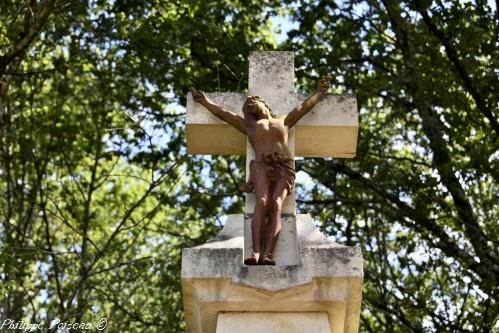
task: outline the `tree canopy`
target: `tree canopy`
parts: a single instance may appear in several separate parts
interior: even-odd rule
[[[96,322],[102,317],[108,318],[108,332],[184,332],[180,278],[181,249],[204,242],[218,232],[225,214],[242,212],[243,199],[236,191],[244,177],[242,157],[187,157],[184,131],[185,97],[190,85],[209,91],[243,91],[247,85],[247,56],[254,50],[294,50],[298,90],[311,91],[321,77],[331,74],[335,93],[355,93],[358,101],[360,129],[356,159],[305,159],[297,162],[298,171],[311,178],[313,186],[298,186],[299,211],[311,212],[323,232],[342,244],[361,246],[365,263],[361,332],[491,332],[499,329],[497,297],[499,218],[499,115],[498,106],[499,18],[497,7],[483,1],[253,1],[128,1],[0,0],[0,319],[35,322]],[[279,15],[294,26],[278,44],[272,21]]]

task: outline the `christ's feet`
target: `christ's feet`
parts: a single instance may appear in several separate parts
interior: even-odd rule
[[[271,265],[275,266],[275,262],[271,253],[265,253],[260,260],[260,265]]]
[[[247,265],[257,265],[259,261],[259,253],[255,253],[253,252],[251,256],[245,258],[244,260],[244,264]]]

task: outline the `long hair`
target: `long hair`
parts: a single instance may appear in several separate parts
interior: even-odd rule
[[[272,111],[272,110],[265,100],[262,97],[258,96],[248,96],[242,108],[243,114],[246,119],[247,113],[247,105],[250,99],[258,101],[264,104],[267,108],[272,118],[277,118],[277,117]]]

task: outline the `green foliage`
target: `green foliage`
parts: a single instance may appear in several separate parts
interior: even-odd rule
[[[106,1],[80,2],[46,1],[36,2],[13,1],[1,4],[0,39],[3,54],[0,59],[1,175],[0,279],[1,318],[34,322],[61,321],[95,323],[102,317],[107,318],[109,332],[178,332],[184,330],[180,280],[181,249],[204,242],[218,231],[223,207],[233,211],[241,210],[241,199],[225,201],[225,188],[240,183],[242,175],[234,163],[229,164],[223,159],[186,158],[183,126],[184,112],[176,103],[182,101],[189,86],[195,85],[210,89],[234,90],[245,81],[245,56],[249,50],[272,47],[274,42],[268,31],[268,11],[256,1],[243,5],[238,2],[164,2]],[[207,171],[233,170],[209,185],[201,173]],[[25,37],[31,33],[37,36],[24,46]],[[39,22],[44,11],[50,12],[45,22]]]
[[[356,160],[350,161],[317,159],[301,161],[299,167],[317,182],[316,186],[302,191],[301,209],[312,212],[320,222],[323,230],[342,243],[359,244],[364,249],[365,269],[362,322],[362,331],[373,332],[441,331],[446,332],[490,332],[497,328],[498,227],[498,160],[497,97],[497,13],[480,2],[446,2],[340,1],[334,2],[316,1],[294,8],[292,16],[300,26],[290,32],[286,47],[296,49],[299,83],[306,87],[325,73],[333,73],[334,89],[340,93],[356,93],[360,112],[360,133]]]
[[[270,50],[278,47],[270,31],[270,16],[287,13],[298,25],[279,48],[295,51],[299,89],[311,90],[321,76],[332,74],[334,92],[357,94],[361,126],[356,160],[346,161],[331,159],[304,159],[297,166],[311,177],[315,186],[299,188],[300,210],[312,213],[325,233],[345,244],[361,246],[366,263],[361,332],[490,332],[497,329],[497,261],[499,174],[497,111],[498,13],[481,2],[304,1],[284,9],[278,1],[90,1],[0,1],[0,220],[0,317],[35,322],[63,321],[96,323],[101,316],[109,319],[108,332],[184,332],[180,280],[181,249],[205,242],[217,232],[224,214],[241,212],[243,203],[235,190],[243,178],[243,158],[200,157],[186,156],[183,124],[185,93],[191,85],[209,91],[243,91],[247,85],[247,55],[254,50]]]

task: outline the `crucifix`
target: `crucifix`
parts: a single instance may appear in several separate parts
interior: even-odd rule
[[[296,204],[293,186],[294,182],[294,156],[327,157],[355,157],[358,127],[356,102],[354,97],[349,95],[325,95],[325,82],[320,84],[317,93],[307,99],[306,95],[294,94],[294,56],[292,52],[252,52],[249,59],[249,87],[248,95],[240,93],[205,93],[194,90],[188,95],[186,128],[188,152],[192,154],[246,154],[246,167],[248,178],[245,190],[251,193],[256,183],[255,194],[247,193],[245,212],[251,223],[252,236],[250,241],[245,228],[245,243],[251,243],[250,247],[245,245],[245,264],[276,264],[272,255],[280,228],[276,230],[264,231],[271,224],[270,220],[263,225],[258,218],[262,213],[271,218],[270,209],[262,198],[272,197],[273,187],[268,194],[260,190],[271,182],[279,193],[284,192],[285,200],[279,208],[279,226],[281,215],[294,217]],[[294,252],[293,256],[297,258],[297,243],[296,238],[293,243],[282,246],[283,257],[290,257],[288,252]],[[269,141],[282,140],[279,135],[287,134],[287,144],[284,150]],[[259,137],[260,133],[271,133],[273,126],[277,134],[270,136]],[[298,258],[281,261],[295,264]],[[290,130],[279,132],[279,126]],[[279,265],[279,256],[276,250],[276,260]],[[248,124],[248,119],[253,119],[252,124]],[[282,121],[272,120],[274,116]],[[261,124],[265,129],[257,129]],[[258,151],[257,157],[253,146]]]

